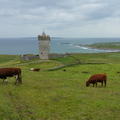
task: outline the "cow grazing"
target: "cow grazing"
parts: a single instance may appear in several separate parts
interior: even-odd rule
[[[39,71],[41,69],[38,68],[34,68],[33,71]]]
[[[103,80],[106,88],[107,75],[104,73],[102,74],[98,74],[92,75],[88,81],[86,81],[86,86],[87,88],[90,84],[91,83],[93,84],[93,88],[95,83],[97,88],[97,82],[101,82],[101,88],[103,85]]]
[[[16,80],[15,83],[16,85],[17,81],[22,84],[21,73],[21,69],[19,68],[1,68],[0,71],[0,78],[3,79],[3,83],[5,78],[6,82],[7,82],[7,77],[11,77],[15,76]]]
[[[34,68],[33,71],[39,71],[41,69],[38,68]]]
[[[28,70],[35,71],[40,71],[40,68],[31,68]]]

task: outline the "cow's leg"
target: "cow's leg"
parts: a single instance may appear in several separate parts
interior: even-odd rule
[[[93,82],[93,86],[94,88],[94,84]]]
[[[17,82],[17,78],[15,81],[15,86]]]
[[[97,80],[96,82],[96,88],[97,86]]]
[[[22,83],[20,76],[18,74],[17,79],[19,83]]]
[[[18,82],[22,84],[21,74],[18,74]]]
[[[16,84],[18,79],[18,75],[15,75],[15,80],[16,78],[15,82],[15,86]]]
[[[3,82],[4,84],[4,80],[3,78]]]
[[[18,74],[18,82],[21,83],[21,79]]]
[[[104,81],[105,86],[106,88],[106,81]]]
[[[103,85],[103,80],[101,83],[101,88]]]
[[[19,83],[23,84],[22,83],[22,79],[20,78],[19,78]]]

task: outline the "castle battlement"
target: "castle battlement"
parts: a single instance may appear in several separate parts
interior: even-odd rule
[[[38,35],[38,40],[49,40],[50,42],[50,36],[48,35],[45,37],[44,37],[40,35]]]

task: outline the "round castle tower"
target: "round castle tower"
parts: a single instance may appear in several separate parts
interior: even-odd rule
[[[50,49],[50,36],[47,35],[46,37],[46,35],[44,31],[44,29],[41,37],[41,35],[38,35],[39,51],[39,58],[42,59],[49,59]]]

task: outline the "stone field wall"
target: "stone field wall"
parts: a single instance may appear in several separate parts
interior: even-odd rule
[[[35,59],[39,59],[39,56],[31,55],[33,56],[22,55],[21,57],[21,61],[26,61]],[[49,59],[55,58],[66,57],[71,56],[71,54],[67,53],[69,54],[49,54]]]

